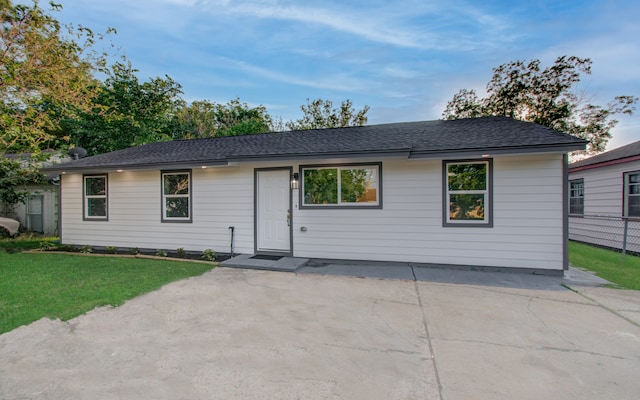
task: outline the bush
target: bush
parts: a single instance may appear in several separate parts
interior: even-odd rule
[[[208,261],[215,261],[216,259],[216,253],[214,250],[210,249],[207,249],[203,251],[201,258]]]

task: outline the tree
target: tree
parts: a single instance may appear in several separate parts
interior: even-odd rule
[[[442,115],[443,119],[472,118],[482,116],[505,116],[542,125],[571,134],[589,141],[587,152],[592,153],[603,151],[611,135],[611,130],[619,123],[613,116],[619,114],[633,114],[638,98],[634,96],[617,96],[605,107],[587,103],[583,96],[579,96],[572,91],[581,78],[581,73],[590,74],[592,61],[586,58],[562,56],[557,58],[554,64],[550,67],[542,69],[539,60],[535,59],[527,63],[523,61],[510,62],[493,69],[493,75],[486,88],[487,98],[480,99],[474,90],[461,89],[447,105]]]
[[[59,123],[61,117],[73,115],[82,110],[88,110],[96,93],[93,72],[105,65],[105,56],[92,50],[92,46],[102,37],[83,27],[61,26],[57,20],[43,11],[35,0],[32,5],[13,5],[9,0],[0,0],[0,127],[0,154],[7,152],[35,152],[67,139],[64,135],[57,137],[60,132]],[[59,10],[62,6],[51,3],[52,10]]]
[[[220,136],[234,136],[269,132],[273,130],[273,121],[266,108],[262,105],[252,108],[246,103],[241,102],[239,97],[224,104],[206,101],[195,101],[187,106],[183,106],[179,111],[177,116],[180,127],[180,136],[187,138],[196,138]]]
[[[16,204],[24,202],[27,197],[26,185],[40,183],[44,178],[38,171],[37,166],[32,163],[21,162],[16,159],[4,158],[0,158],[0,215],[9,216],[13,211]]]
[[[141,84],[136,75],[137,71],[128,63],[119,62],[112,65],[104,82],[99,85],[97,95],[93,100],[91,109],[78,114],[76,118],[64,120],[63,126],[69,133],[73,144],[87,149],[89,155],[93,155],[153,142],[170,140],[174,138],[178,125],[176,117],[179,108],[183,102],[180,97],[182,93],[180,85],[168,76],[163,78],[157,77]]]
[[[357,111],[353,108],[353,105],[350,99],[345,100],[341,103],[339,108],[333,108],[333,103],[329,100],[316,99],[311,102],[307,98],[307,104],[300,107],[304,115],[301,119],[294,121],[286,122],[285,127],[291,130],[298,130],[330,128],[353,126],[361,126],[367,123],[366,114],[370,107],[366,105],[361,110]]]

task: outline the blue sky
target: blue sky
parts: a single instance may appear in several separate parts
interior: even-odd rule
[[[289,120],[301,117],[299,106],[314,98],[331,99],[336,105],[345,99],[351,99],[357,109],[369,104],[369,124],[438,119],[446,104],[460,88],[475,89],[482,95],[493,68],[508,61],[538,59],[548,66],[561,54],[593,59],[592,74],[584,77],[578,90],[589,95],[589,101],[604,106],[617,95],[640,95],[640,3],[636,1],[555,1],[348,0],[59,0],[64,10],[56,15],[59,20],[87,26],[99,32],[113,26],[119,33],[109,38],[139,71],[139,79],[168,75],[181,84],[187,101],[203,99],[224,103],[237,97],[253,106],[264,104],[272,116]],[[640,113],[639,109],[632,117],[621,116],[608,150],[640,139]]]

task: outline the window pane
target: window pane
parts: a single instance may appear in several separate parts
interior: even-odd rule
[[[364,168],[362,169],[343,169],[340,171],[341,203],[377,203],[377,176],[375,168]]]
[[[107,207],[106,198],[88,198],[87,201],[87,217],[106,217],[107,213]]]
[[[328,168],[324,169],[307,169],[303,170],[304,204],[310,205],[319,204],[337,204],[338,200],[337,196],[338,190],[337,169],[333,168]]]
[[[632,183],[640,183],[640,174],[633,174],[629,175],[629,182]]]
[[[165,206],[166,218],[189,218],[189,197],[165,197]]]
[[[106,181],[105,177],[85,177],[85,189],[87,195],[106,195]]]
[[[636,194],[640,194],[640,185],[634,184],[630,185],[629,186],[629,194],[633,194],[632,195]]]
[[[577,197],[575,198],[571,198],[570,201],[570,206],[569,213],[572,214],[583,214],[583,209],[584,199],[581,197]]]
[[[486,190],[487,164],[483,163],[477,164],[454,164],[448,165],[447,171],[448,181],[448,190],[453,191]]]
[[[580,181],[572,181],[570,184],[570,197],[580,197],[584,196],[584,184],[582,180],[578,180]]]
[[[164,194],[166,195],[189,194],[189,174],[164,174]]]
[[[640,217],[640,196],[630,196],[628,199],[628,216],[639,217]]]
[[[450,220],[485,220],[485,198],[484,194],[451,194],[449,208],[450,206],[449,216]]]

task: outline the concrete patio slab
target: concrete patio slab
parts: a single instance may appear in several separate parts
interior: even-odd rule
[[[638,399],[637,371],[640,364],[640,325],[627,316],[640,310],[639,293],[588,286],[548,290],[488,285],[360,278],[225,268],[218,268],[201,276],[173,283],[114,308],[100,308],[67,322],[44,319],[0,336],[0,399],[271,399],[435,399],[440,400],[561,398],[565,400],[592,398]]]
[[[637,385],[637,370],[640,365],[640,328],[626,320],[571,291],[557,291],[519,290],[477,286],[428,284],[419,282],[418,289],[425,306],[430,337],[442,388],[442,397],[448,399],[536,399],[633,398],[632,388]]]

